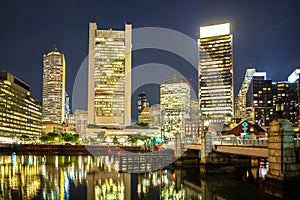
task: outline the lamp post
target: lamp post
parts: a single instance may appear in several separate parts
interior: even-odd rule
[[[201,143],[204,141],[206,132],[209,126],[209,121],[206,115],[203,115],[201,119]]]

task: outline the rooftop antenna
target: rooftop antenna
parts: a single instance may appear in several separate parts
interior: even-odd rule
[[[57,46],[56,48],[56,44],[54,44],[54,49],[52,50],[56,52],[57,50],[58,52]]]

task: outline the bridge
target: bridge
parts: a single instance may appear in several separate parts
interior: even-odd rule
[[[230,136],[231,137],[225,136],[218,136],[216,137],[212,137],[212,150],[215,152],[231,154],[249,156],[253,157],[268,158],[268,138],[264,137],[262,137],[255,139],[245,139],[240,137]],[[182,145],[184,149],[196,150],[201,151],[202,146],[201,141],[200,139],[197,143],[191,143]],[[294,138],[295,148],[295,150],[300,150],[300,134],[296,134],[296,138]]]

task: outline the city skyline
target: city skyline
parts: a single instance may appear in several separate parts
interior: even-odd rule
[[[88,22],[97,21],[101,27],[110,28],[121,28],[122,22],[132,23],[134,28],[150,26],[163,27],[173,29],[188,35],[196,40],[199,35],[198,28],[203,25],[225,21],[232,22],[234,38],[235,92],[236,95],[246,69],[254,66],[258,71],[266,71],[274,81],[286,80],[288,75],[300,65],[300,61],[296,53],[300,46],[297,37],[300,31],[298,24],[300,17],[296,9],[299,2],[295,1],[281,2],[272,2],[271,7],[268,1],[237,4],[235,1],[225,2],[191,2],[187,3],[169,2],[160,3],[158,7],[153,3],[130,3],[120,2],[119,7],[112,3],[104,3],[108,8],[115,6],[119,15],[110,15],[105,9],[101,12],[96,12],[100,2],[94,2],[93,6],[85,6],[78,2],[72,2],[64,1],[62,8],[52,7],[41,9],[41,3],[29,2],[17,4],[6,2],[1,7],[1,14],[4,31],[0,34],[1,42],[5,48],[1,49],[2,60],[0,64],[0,69],[9,71],[32,85],[32,95],[41,100],[42,66],[41,55],[56,46],[65,53],[67,62],[67,91],[72,95],[72,88],[76,73],[87,54],[87,39],[83,40],[77,38],[87,38],[88,28]],[[148,55],[137,51],[133,56],[133,67],[141,63],[149,61]],[[181,15],[183,10],[189,10],[189,14],[185,16]],[[161,59],[161,63],[168,63],[170,59],[167,55],[167,60]],[[23,32],[22,37],[17,37],[20,28]],[[166,9],[170,12],[166,15],[162,15]],[[39,23],[42,17],[45,23]],[[124,6],[129,9],[118,9]],[[85,12],[78,8],[86,8]],[[36,12],[29,12],[35,8]],[[150,15],[155,11],[157,15]],[[8,38],[15,38],[14,42]],[[149,99],[153,104],[157,102]],[[196,82],[195,75],[192,79]],[[28,73],[34,69],[34,73]],[[191,77],[194,73],[188,73]],[[78,11],[82,15],[77,15]]]

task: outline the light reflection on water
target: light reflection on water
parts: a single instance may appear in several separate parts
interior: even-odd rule
[[[105,156],[100,157],[84,156],[48,156],[20,155],[13,154],[6,156],[0,156],[0,199],[103,199],[191,199],[230,198],[227,193],[226,188],[240,184],[240,180],[233,180],[229,182],[222,177],[214,180],[200,180],[197,168],[193,165],[187,169],[166,169],[154,172],[138,174],[120,173],[116,169],[118,166],[117,158]],[[252,169],[243,171],[243,177],[242,181],[246,181],[251,177],[256,180],[262,177],[266,171],[262,168],[266,167],[261,165],[261,169]],[[259,195],[261,189],[257,183],[256,193]],[[220,192],[217,195],[216,191]]]

